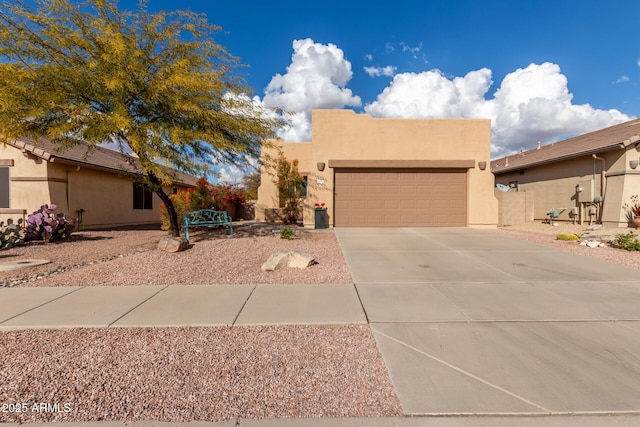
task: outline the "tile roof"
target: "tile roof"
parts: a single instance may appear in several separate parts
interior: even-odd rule
[[[640,140],[640,118],[588,133],[562,141],[546,145],[538,148],[509,155],[491,162],[491,171],[495,174],[499,174],[534,166],[610,150],[619,147],[625,147]]]
[[[45,138],[40,138],[37,142],[29,138],[22,138],[12,141],[8,141],[7,144],[50,162],[54,162],[67,163],[90,168],[95,169],[105,170],[109,172],[118,173],[124,171],[136,173],[140,171],[139,162],[136,157],[123,154],[119,152],[100,146],[91,146],[83,142],[68,148],[62,148]],[[171,168],[166,168],[170,171],[175,174],[177,181],[188,186],[194,186],[198,178]]]

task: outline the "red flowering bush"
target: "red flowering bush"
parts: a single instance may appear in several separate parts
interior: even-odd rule
[[[177,213],[179,226],[183,228],[183,222],[182,217],[184,212],[190,212],[202,209],[212,209],[220,211],[225,211],[232,204],[241,204],[246,202],[246,192],[243,188],[227,185],[216,185],[209,183],[204,177],[197,180],[196,187],[178,191],[177,193],[170,195]],[[161,210],[161,216],[162,228],[167,231],[170,227],[168,214],[165,206],[163,203],[160,208]]]
[[[241,187],[226,185],[227,186],[217,185],[218,186],[213,186],[212,193],[217,210],[224,210],[232,204],[242,204],[246,202],[247,196],[247,192]]]
[[[315,210],[326,210],[325,203],[315,203]]]

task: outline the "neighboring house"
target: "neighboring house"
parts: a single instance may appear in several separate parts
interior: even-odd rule
[[[305,227],[314,227],[314,204],[323,202],[327,208],[329,226],[343,227],[428,226],[463,226],[491,228],[497,225],[498,205],[493,190],[494,182],[488,166],[490,158],[490,119],[381,119],[347,110],[313,110],[312,115],[312,142],[288,143],[274,141],[287,159],[299,161],[299,169],[307,181],[307,194],[303,209],[303,222]],[[263,167],[256,208],[256,220],[275,219],[274,213],[281,206],[272,169]],[[264,148],[263,157],[277,157],[277,148]]]
[[[495,176],[495,183],[511,187],[513,191],[533,192],[534,209],[533,217],[538,220],[544,220],[552,209],[560,212],[558,220],[568,220],[585,223],[601,222],[606,225],[617,227],[627,227],[629,221],[628,212],[622,208],[625,203],[629,203],[631,195],[640,193],[640,170],[638,166],[640,146],[640,118],[617,125],[551,144],[498,159],[491,162],[491,170]]]
[[[56,212],[61,212],[73,217],[82,219],[81,228],[104,228],[116,226],[160,223],[160,200],[158,196],[135,184],[125,171],[134,172],[138,163],[136,158],[98,146],[91,149],[88,144],[82,144],[60,151],[57,146],[43,138],[36,143],[32,140],[24,138],[0,146],[0,221],[11,217],[15,220],[38,209],[43,204],[53,204],[57,206]],[[196,177],[175,171],[178,184],[165,190],[171,192],[179,188],[195,186]]]

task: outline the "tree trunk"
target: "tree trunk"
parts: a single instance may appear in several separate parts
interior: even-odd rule
[[[171,234],[174,237],[180,237],[180,230],[178,222],[178,217],[173,203],[170,197],[165,193],[159,180],[153,173],[148,173],[147,175],[154,188],[154,192],[156,193],[165,205],[169,218],[170,222]]]

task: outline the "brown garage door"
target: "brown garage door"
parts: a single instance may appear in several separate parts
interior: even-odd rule
[[[466,169],[349,169],[335,169],[335,225],[345,227],[372,226],[376,227],[395,226],[465,226],[467,215],[467,188]]]

